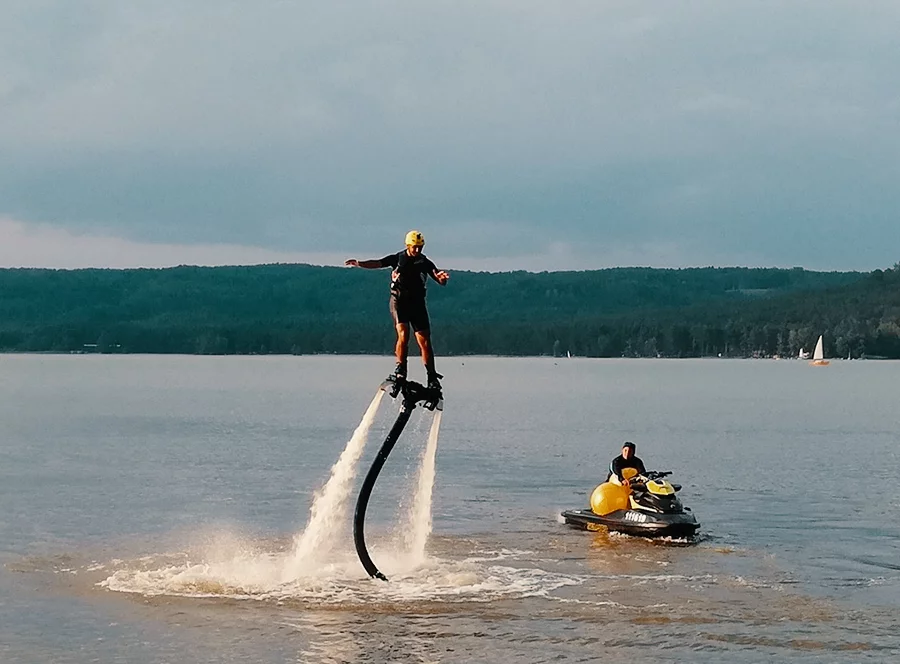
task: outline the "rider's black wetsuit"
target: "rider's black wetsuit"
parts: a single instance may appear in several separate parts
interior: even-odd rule
[[[391,286],[390,308],[395,324],[409,323],[416,332],[426,332],[430,330],[430,322],[425,302],[426,292],[426,280],[437,269],[434,263],[423,254],[410,256],[406,250],[383,257],[380,261],[382,267],[393,267]]]
[[[640,474],[645,474],[646,470],[643,462],[639,457],[633,456],[626,460],[622,455],[618,455],[610,464],[609,471],[611,476],[615,475],[621,483],[625,479],[622,475],[622,471],[627,468],[635,469]]]

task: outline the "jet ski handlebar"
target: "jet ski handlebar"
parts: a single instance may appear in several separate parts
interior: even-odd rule
[[[643,478],[646,480],[651,480],[660,479],[672,475],[672,471],[648,471],[643,474],[637,477]],[[638,478],[634,478],[633,481]]]

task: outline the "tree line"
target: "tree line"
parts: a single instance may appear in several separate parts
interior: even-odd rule
[[[870,272],[817,272],[794,268],[701,268],[679,269],[625,268],[575,272],[531,273],[455,272],[448,287],[429,286],[429,302],[435,346],[442,355],[492,354],[517,356],[564,355],[607,357],[796,356],[801,348],[810,349],[820,334],[825,335],[826,353],[831,356],[900,358],[900,268]],[[0,352],[91,352],[233,354],[391,353],[395,338],[387,307],[387,272],[282,264],[232,267],[117,270],[0,269]]]

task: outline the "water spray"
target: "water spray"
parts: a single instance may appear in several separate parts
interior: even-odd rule
[[[393,448],[408,422],[413,411],[419,403],[429,410],[442,410],[443,402],[439,390],[429,389],[419,383],[411,381],[385,383],[383,387],[386,391],[390,390],[391,397],[402,395],[401,407],[396,419],[365,478],[357,501],[354,518],[354,541],[359,559],[370,577],[386,581],[387,577],[377,568],[367,550],[364,532],[365,516],[370,496],[378,476]]]

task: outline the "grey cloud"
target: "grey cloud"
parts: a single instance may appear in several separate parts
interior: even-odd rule
[[[554,255],[555,242],[571,243],[570,262],[640,254],[640,246],[658,260],[709,264],[745,256],[770,264],[800,264],[858,269],[894,263],[887,242],[897,243],[894,187],[898,166],[900,99],[892,82],[900,60],[896,38],[900,9],[893,3],[802,2],[798,3],[704,1],[671,3],[407,2],[360,3],[88,2],[75,12],[67,2],[5,3],[0,7],[0,196],[0,212],[15,218],[99,229],[146,241],[246,244],[298,251],[366,251],[416,225],[437,241],[444,255],[461,259]]]

